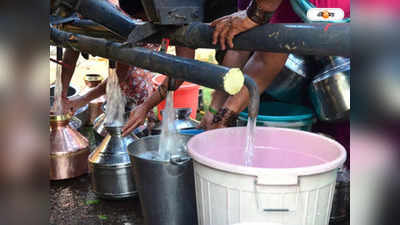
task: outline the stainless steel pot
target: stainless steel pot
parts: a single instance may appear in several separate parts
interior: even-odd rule
[[[101,137],[105,137],[107,134],[107,132],[105,128],[105,113],[103,113],[97,117],[94,122],[93,128],[97,134]]]
[[[88,105],[86,105],[82,107],[77,110],[74,114],[74,116],[80,120],[82,125],[88,124],[89,119],[88,112]]]
[[[307,93],[306,88],[310,80],[310,74],[308,63],[305,57],[289,54],[289,55],[284,67],[278,75],[272,82],[268,87],[265,92],[277,100],[284,101],[290,103],[298,103],[305,97]]]
[[[102,198],[111,199],[118,199],[136,196],[137,193],[132,171],[132,164],[127,151],[127,147],[129,144],[126,139],[121,136],[122,128],[120,127],[106,127],[108,134],[100,145],[89,155],[89,168],[93,190],[96,195]]]
[[[330,57],[330,63],[325,66],[323,71],[316,76],[311,83],[310,88],[310,95],[312,103],[319,119],[323,121],[335,121],[348,119],[350,110],[350,60],[342,57]]]
[[[191,112],[192,114],[192,109],[190,108],[176,108],[176,119],[174,122],[174,124],[177,130],[184,129],[194,128],[198,126],[199,124],[198,122],[190,118]]]
[[[93,130],[94,128],[95,132],[97,135],[96,139],[101,139],[107,135],[107,131],[105,128],[105,113],[103,113],[97,117],[94,121]],[[146,124],[145,124],[141,126],[140,126],[132,132],[134,134],[139,137],[142,137],[147,136],[148,133]],[[132,107],[128,106],[126,106],[124,116],[124,121],[126,122],[128,119],[129,118]],[[106,111],[105,107],[106,107],[105,103],[103,106],[103,110],[104,112]]]
[[[158,152],[159,142],[160,136],[149,136],[137,141],[128,146],[128,150],[131,160],[134,164],[135,179],[141,203],[145,225],[189,225],[197,224],[197,220],[193,166],[191,158],[186,153],[179,156],[172,157],[170,161],[162,161],[152,157],[152,153]],[[191,136],[180,135],[183,145],[182,147],[186,148],[186,143]]]
[[[80,127],[81,129],[82,123],[79,119],[74,116],[75,117],[72,117],[69,123],[69,124],[73,129],[78,130]]]
[[[174,125],[177,130],[186,129],[196,128],[199,124],[199,122],[194,120],[190,118],[190,113],[191,115],[192,109],[190,108],[176,108],[175,111],[176,118],[174,122]],[[161,132],[161,123],[160,123],[152,129],[151,134],[154,135],[159,135]],[[163,111],[160,112],[163,113]]]

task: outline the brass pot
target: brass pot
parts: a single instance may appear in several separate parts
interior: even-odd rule
[[[64,115],[50,115],[50,150],[49,159],[50,163],[49,180],[59,180],[73,178],[84,174],[88,172],[88,168],[89,144],[87,139],[69,125],[70,120],[70,116]]]
[[[86,74],[84,78],[85,85],[90,88],[93,88],[97,86],[103,81],[103,77],[99,74]]]
[[[92,126],[93,126],[94,122],[97,117],[103,113],[102,105],[104,104],[106,100],[104,95],[91,101],[88,105],[88,116],[87,125]],[[84,95],[85,94],[97,86],[103,81],[103,77],[101,75],[97,74],[86,74],[84,78],[85,83],[87,87],[80,93],[80,95]]]

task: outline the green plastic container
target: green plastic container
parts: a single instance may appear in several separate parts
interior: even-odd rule
[[[288,128],[307,131],[311,131],[313,123],[315,123],[316,119],[314,112],[310,109],[303,106],[278,102],[261,102],[260,105],[259,114],[257,118],[257,126]],[[247,109],[240,113],[238,121],[238,126],[246,126],[247,124],[248,116]]]

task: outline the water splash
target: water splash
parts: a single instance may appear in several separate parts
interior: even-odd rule
[[[107,104],[106,111],[105,126],[118,127],[122,127],[124,122],[123,117],[125,109],[125,102],[126,100],[121,91],[116,70],[116,69],[110,67],[107,82],[106,90]]]
[[[53,106],[51,111],[56,115],[62,115],[63,113],[62,96],[62,66],[57,64],[56,69],[56,78],[54,92],[54,99]]]
[[[244,153],[245,166],[251,166],[253,165],[253,161],[255,144],[255,136],[256,122],[256,118],[253,119],[249,117],[248,119],[246,137],[246,147]]]
[[[169,160],[171,156],[177,154],[178,149],[177,146],[178,142],[177,131],[174,125],[174,121],[176,117],[175,112],[175,110],[173,106],[173,97],[174,93],[173,91],[169,91],[167,95],[166,104],[166,106],[163,112],[162,128],[161,132],[159,148],[159,154],[162,160]]]
[[[146,151],[137,155],[140,156],[138,157],[149,160],[162,161],[169,161],[172,156],[175,156],[171,154],[167,159],[163,158],[158,151]],[[178,138],[178,142],[179,142],[176,146],[178,150],[179,153],[176,155],[183,156],[188,156],[186,148],[186,142],[182,138]]]

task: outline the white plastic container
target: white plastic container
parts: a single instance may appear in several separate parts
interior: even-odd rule
[[[197,206],[199,225],[229,225],[238,224],[291,225],[328,225],[336,181],[337,170],[344,162],[346,158],[345,149],[338,143],[328,138],[308,132],[281,128],[257,127],[255,143],[257,147],[254,153],[253,167],[244,166],[244,153],[246,128],[236,127],[209,131],[195,136],[188,143],[189,152],[194,161]]]

